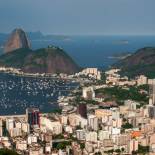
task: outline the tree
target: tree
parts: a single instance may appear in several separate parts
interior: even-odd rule
[[[123,148],[121,148],[121,152],[124,152],[126,150]]]
[[[85,143],[80,143],[80,148],[83,149],[85,148]]]
[[[65,145],[63,143],[59,143],[56,147],[59,151],[60,148],[61,150],[65,149]]]
[[[18,155],[15,151],[6,149],[0,149],[0,155]]]
[[[146,146],[138,145],[138,153],[145,154],[149,152],[149,146]]]
[[[133,125],[127,122],[128,123],[123,124],[122,127],[124,129],[128,129],[133,128]]]
[[[66,146],[72,145],[71,144],[71,142],[69,141],[66,141],[58,143],[55,147],[57,150],[62,149],[62,150],[66,148]]]
[[[115,151],[116,153],[120,153],[122,151],[120,149],[116,149]]]
[[[95,155],[102,155],[102,153],[100,152],[96,152]]]

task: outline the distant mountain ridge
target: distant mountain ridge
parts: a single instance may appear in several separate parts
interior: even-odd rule
[[[117,67],[121,68],[121,73],[124,75],[130,76],[132,77],[138,75],[143,74],[149,77],[154,78],[155,78],[155,47],[147,47],[140,49],[135,52],[135,53],[130,56],[126,57],[126,58],[119,61],[113,65],[113,67]]]
[[[27,36],[28,37],[30,42],[31,42],[31,47],[34,49],[37,49],[38,47],[36,48],[35,43],[35,41],[41,41],[50,40],[48,41],[53,40],[70,40],[70,37],[65,35],[51,35],[53,34],[49,35],[45,35],[41,32],[39,31],[36,31],[32,32],[26,32]],[[0,33],[0,48],[1,46],[0,51],[0,56],[3,52],[4,54],[4,47],[7,41],[10,36],[10,33]],[[34,46],[33,44],[34,42]]]
[[[51,38],[62,39],[69,38],[69,36],[65,35],[58,35],[50,34],[46,35],[44,34],[40,31],[36,31],[32,32],[31,31],[27,32],[24,32],[28,35],[27,36],[29,39],[30,40],[45,39],[53,39]],[[6,42],[9,37],[11,33],[0,33],[0,42]]]
[[[24,32],[26,33],[28,38],[31,40],[41,38],[45,36],[46,35],[43,35],[40,31],[37,31],[33,32]],[[7,40],[9,37],[11,33],[0,33],[0,41],[7,41]]]

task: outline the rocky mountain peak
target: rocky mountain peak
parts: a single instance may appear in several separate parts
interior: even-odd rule
[[[4,52],[6,53],[11,52],[17,49],[22,48],[30,48],[30,42],[27,37],[26,33],[20,28],[15,28],[17,29],[13,30],[6,43],[4,47]]]

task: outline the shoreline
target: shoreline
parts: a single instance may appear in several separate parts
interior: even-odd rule
[[[24,72],[19,69],[13,68],[0,67],[0,73],[9,74],[13,76],[23,77],[34,78],[45,78],[54,79],[59,80],[57,79],[64,80],[76,80],[77,82],[77,77],[76,79],[71,77],[67,77],[69,76],[71,76],[63,73],[60,73],[60,75],[53,74],[47,73],[41,73],[43,74],[39,73],[28,73]]]
[[[69,92],[72,91],[72,87],[76,88],[76,85],[78,85],[73,83],[78,83],[77,80],[75,80],[72,78],[67,77],[65,78],[50,76],[43,76],[37,75],[22,74],[16,73],[12,71],[4,69],[2,70],[0,67],[0,72],[2,80],[6,80],[4,78],[14,79],[13,82],[16,78],[18,80],[16,81],[21,81],[22,78],[32,82],[33,80],[37,80],[38,82],[44,80],[46,81],[46,83],[50,83],[53,85],[47,85],[53,89],[50,93],[47,92],[48,95],[51,95],[48,100],[45,93],[43,96],[43,100],[42,103],[38,105],[39,101],[37,99],[33,99],[38,103],[33,106],[37,107],[35,106],[39,107],[42,112],[45,113],[49,111],[50,112],[46,107],[44,108],[41,107],[45,105],[48,106],[51,110],[59,109],[58,100],[56,100],[58,94],[59,97],[59,92],[61,92],[61,95],[64,95]],[[23,107],[27,107],[31,106],[31,102],[27,102],[30,100],[24,100],[22,103],[22,100],[19,100],[15,101],[16,99],[12,101],[10,104],[6,97],[8,96],[7,94],[7,96],[3,96],[4,101],[5,99],[4,103],[1,103],[0,118],[17,117],[24,116],[25,112],[24,110],[23,112]],[[19,110],[18,110],[14,108],[13,103],[15,103],[14,105],[19,105]],[[36,90],[37,93],[41,93],[42,90]],[[4,88],[7,89],[9,90],[7,91],[12,91],[8,88]],[[18,90],[16,88],[16,96]],[[5,104],[7,104],[7,106],[5,109]],[[14,82],[15,86],[13,87],[16,87],[16,85]],[[4,108],[4,111],[1,110]],[[61,84],[61,82],[62,83],[62,87]],[[63,85],[65,83],[67,84]],[[9,87],[12,88],[12,86]],[[26,87],[27,86],[23,87],[26,88]],[[31,96],[28,94],[27,94],[27,95]],[[59,84],[56,83],[58,82]],[[30,90],[25,90],[28,91]],[[12,107],[11,109],[9,108]],[[5,111],[6,113],[3,112]],[[54,86],[53,84],[54,82]],[[31,97],[33,97],[32,95]],[[35,95],[34,97],[36,97]],[[34,104],[33,102],[32,104]],[[47,81],[46,80],[47,78]],[[49,82],[50,81],[52,82]],[[71,84],[68,84],[69,83]],[[22,106],[23,105],[25,106]]]

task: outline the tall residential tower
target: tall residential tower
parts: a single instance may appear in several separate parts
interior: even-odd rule
[[[38,108],[27,108],[26,111],[26,115],[27,121],[29,124],[31,129],[34,127],[39,127],[40,125],[40,112]]]

